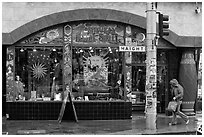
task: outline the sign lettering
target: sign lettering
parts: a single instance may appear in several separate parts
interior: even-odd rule
[[[124,45],[124,29],[122,26],[110,24],[95,24],[83,23],[73,27],[73,42],[76,43],[93,43],[98,44],[102,43],[109,44],[115,44]]]
[[[124,52],[145,52],[145,46],[119,46],[119,51]]]

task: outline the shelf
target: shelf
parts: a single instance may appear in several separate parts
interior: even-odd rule
[[[137,106],[145,106],[145,103],[135,103],[137,104],[132,104],[132,107]]]

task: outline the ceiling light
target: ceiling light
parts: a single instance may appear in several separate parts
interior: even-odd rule
[[[24,52],[24,49],[22,48],[19,50],[22,52]]]
[[[80,50],[81,54],[83,51],[81,48]]]

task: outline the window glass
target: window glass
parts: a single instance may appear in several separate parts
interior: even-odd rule
[[[133,52],[133,56],[132,61],[133,62],[132,67],[132,87],[133,91],[132,92],[132,103],[134,104],[145,103],[145,93],[146,75],[146,66],[145,62],[146,58],[146,53],[144,52]],[[165,88],[165,82],[166,78],[167,68],[166,66],[167,62],[166,52],[164,51],[158,50],[157,53],[157,100],[162,102],[164,100],[165,92],[164,94]],[[162,63],[162,66],[158,66],[161,65]]]
[[[95,48],[89,47],[91,48],[73,48],[72,62],[73,86],[73,92],[75,100],[118,100],[123,98],[123,90],[120,91],[119,88],[122,82],[121,83],[122,77],[121,78],[122,70],[122,54],[118,52],[118,48],[112,48],[108,47],[100,48]]]
[[[13,95],[15,100],[21,100],[42,101],[57,100],[61,100],[63,95],[62,94],[62,57],[63,53],[62,48],[58,49],[44,48],[37,48],[33,47],[31,48],[27,48],[23,50],[19,48],[16,48],[15,53],[15,79],[14,86],[16,87]]]
[[[167,64],[167,61],[166,52],[158,50],[157,55],[157,64]]]
[[[12,47],[8,47],[7,49],[7,53],[6,68],[6,100],[9,101],[13,101],[15,99],[14,96],[14,92],[13,92],[15,88],[14,85],[14,66],[15,56],[14,52],[15,54],[15,49]]]
[[[133,52],[132,57],[133,55],[132,62],[132,63],[141,64],[145,63],[146,57],[146,52]],[[167,64],[167,60],[166,53],[167,52],[158,50],[157,53],[157,64]]]
[[[145,63],[146,57],[146,52],[133,52],[132,55],[132,63],[139,63],[140,64],[141,63]]]
[[[146,77],[146,67],[144,66],[132,66],[132,81],[133,79],[132,86],[132,90],[133,88],[132,95],[132,103],[134,104],[141,103],[145,103],[145,93]]]

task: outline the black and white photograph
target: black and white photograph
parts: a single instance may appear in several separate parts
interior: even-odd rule
[[[202,6],[202,1],[132,1],[79,1],[1,1],[2,18],[1,74],[1,78],[2,130],[1,135],[106,135],[202,135]]]

